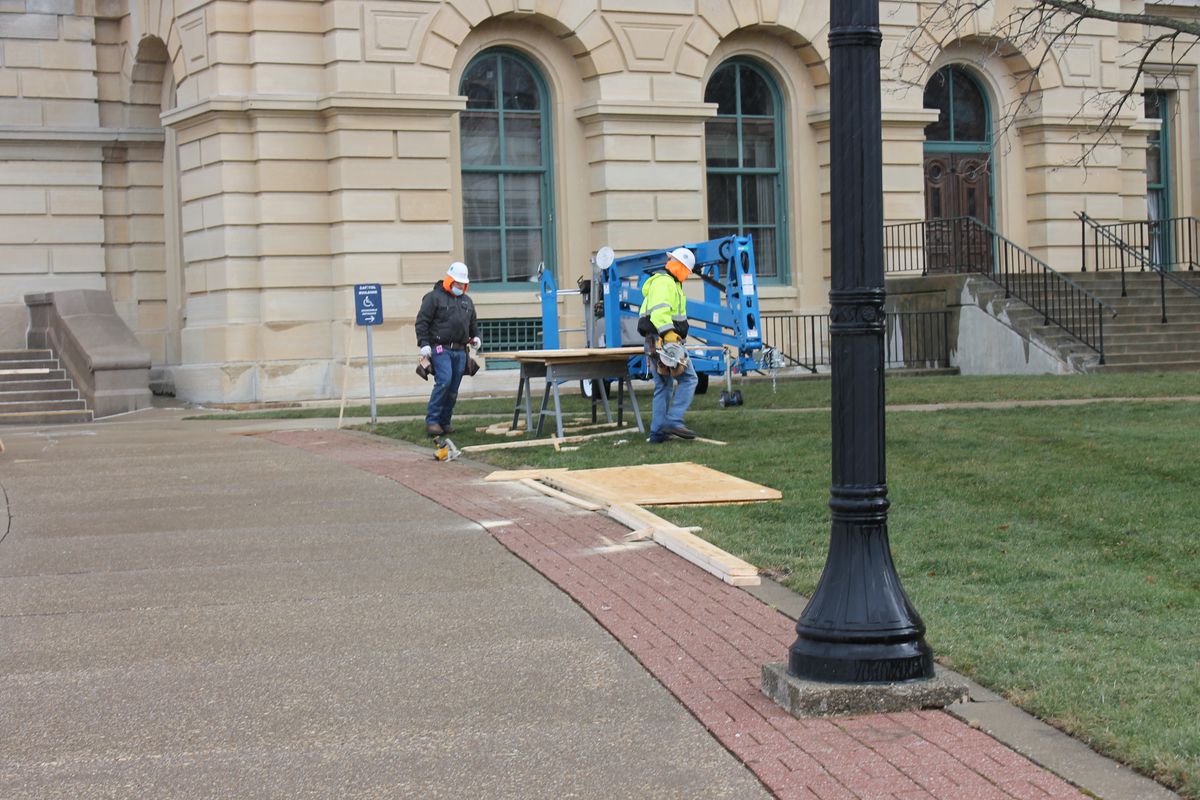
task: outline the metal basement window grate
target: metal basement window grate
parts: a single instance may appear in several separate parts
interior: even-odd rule
[[[542,320],[538,318],[504,318],[502,319],[482,319],[478,321],[483,353],[498,352],[533,349],[542,349]],[[489,360],[487,365],[489,370],[500,369],[514,369],[518,367],[518,362],[509,360]]]

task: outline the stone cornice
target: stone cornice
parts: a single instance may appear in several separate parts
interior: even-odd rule
[[[575,107],[575,117],[584,123],[617,120],[660,121],[678,122],[683,121],[699,121],[716,116],[718,106],[714,103],[630,101],[594,101]]]
[[[1094,133],[1100,129],[1101,119],[1093,117],[1073,117],[1065,115],[1039,115],[1041,116],[1018,118],[1013,125],[1019,131],[1050,130],[1077,133]],[[1144,119],[1120,119],[1103,123],[1103,130],[1110,131],[1150,132],[1154,128]]]
[[[108,145],[119,144],[161,143],[164,139],[164,131],[160,129],[126,128],[106,128],[100,127],[87,129],[75,128],[31,126],[14,126],[0,125],[0,141],[25,143],[29,142],[46,144],[57,143],[75,143]]]
[[[322,95],[277,95],[213,96],[196,103],[174,109],[163,114],[161,118],[165,126],[181,129],[215,116],[264,116],[311,115],[332,116],[346,113],[388,115],[450,115],[466,109],[466,98],[458,95],[372,94],[337,93]]]
[[[923,128],[938,119],[939,111],[930,109],[898,109],[894,110],[884,109],[881,113],[882,122],[885,126],[894,127],[899,126],[918,127]],[[829,108],[808,111],[806,118],[810,126],[818,129],[830,127],[831,116]]]

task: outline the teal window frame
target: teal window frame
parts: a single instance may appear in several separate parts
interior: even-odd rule
[[[1148,193],[1157,192],[1158,221],[1172,218],[1171,143],[1169,122],[1172,97],[1172,92],[1160,90],[1146,90],[1144,94],[1145,99],[1154,99],[1158,116],[1149,118],[1158,120],[1160,126],[1156,132],[1148,136],[1148,141],[1157,145],[1158,153],[1158,172],[1160,180],[1152,183],[1147,173],[1146,189]],[[1151,252],[1158,263],[1169,270],[1174,260],[1172,238],[1169,227],[1160,225],[1157,230],[1151,230],[1150,235],[1154,240]]]
[[[495,47],[483,51],[472,58],[460,79],[459,92],[465,94],[465,81],[475,67],[485,59],[497,59],[496,87],[497,109],[466,109],[471,113],[495,112],[496,118],[498,163],[485,165],[461,163],[463,213],[464,257],[467,251],[467,240],[472,232],[493,232],[499,234],[500,280],[476,279],[472,274],[471,291],[493,291],[527,287],[531,280],[536,280],[536,264],[532,275],[512,279],[508,248],[508,237],[511,232],[541,229],[541,262],[552,268],[556,246],[554,202],[553,141],[550,91],[541,70],[533,61],[517,50],[506,47]],[[530,73],[537,87],[540,130],[540,163],[537,167],[506,163],[505,119],[502,91],[505,60],[516,61]],[[539,226],[507,224],[505,176],[538,175],[541,204]],[[497,175],[498,187],[497,225],[467,225],[467,175]],[[474,272],[476,266],[468,262]],[[460,151],[462,134],[460,129]]]
[[[935,74],[947,73],[948,128],[952,137],[948,140],[925,140],[923,148],[924,152],[979,154],[985,154],[994,168],[994,144],[992,136],[993,120],[991,102],[983,84],[972,71],[958,64],[952,64],[940,68]],[[972,84],[978,93],[983,105],[984,119],[984,138],[980,140],[958,140],[955,135],[954,84],[953,73],[960,74]],[[996,210],[994,191],[995,181],[995,169],[988,169],[988,196],[989,217],[988,224],[994,227]],[[925,128],[927,130],[937,123],[932,123]]]
[[[790,268],[788,230],[788,209],[786,188],[787,154],[783,96],[777,82],[770,72],[752,58],[736,57],[722,62],[710,77],[709,84],[723,68],[732,67],[737,69],[735,83],[735,114],[720,114],[713,119],[735,119],[737,149],[739,165],[735,167],[714,167],[709,165],[708,141],[709,121],[706,120],[705,152],[707,229],[710,239],[729,234],[731,225],[713,225],[711,200],[707,193],[708,177],[712,175],[731,175],[736,177],[736,235],[753,235],[757,230],[772,229],[775,235],[774,257],[776,268],[775,275],[766,276],[761,273],[756,277],[759,283],[773,285],[787,285],[790,281]],[[769,176],[773,178],[774,225],[746,224],[746,202],[742,178],[750,176]],[[746,167],[742,165],[745,153],[743,138],[745,121],[772,121],[774,133],[774,167]],[[767,86],[772,98],[772,115],[742,114],[742,69],[753,71]],[[757,256],[760,239],[754,238],[754,243]]]

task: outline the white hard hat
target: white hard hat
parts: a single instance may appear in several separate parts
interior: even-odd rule
[[[456,282],[465,284],[469,283],[469,276],[467,264],[457,261],[451,264],[446,273]]]
[[[669,257],[676,259],[686,267],[690,271],[694,269],[695,265],[695,256],[687,247],[678,247],[668,253]]]

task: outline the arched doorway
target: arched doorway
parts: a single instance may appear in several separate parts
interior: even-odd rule
[[[989,248],[974,246],[976,237],[963,234],[975,227],[948,221],[972,218],[990,226],[993,220],[992,147],[990,107],[980,84],[965,68],[953,65],[939,69],[924,88],[924,108],[939,110],[939,119],[925,127],[924,167],[925,220],[948,220],[945,226],[927,226],[927,258],[930,269],[943,271],[978,268],[984,265],[990,256]]]

